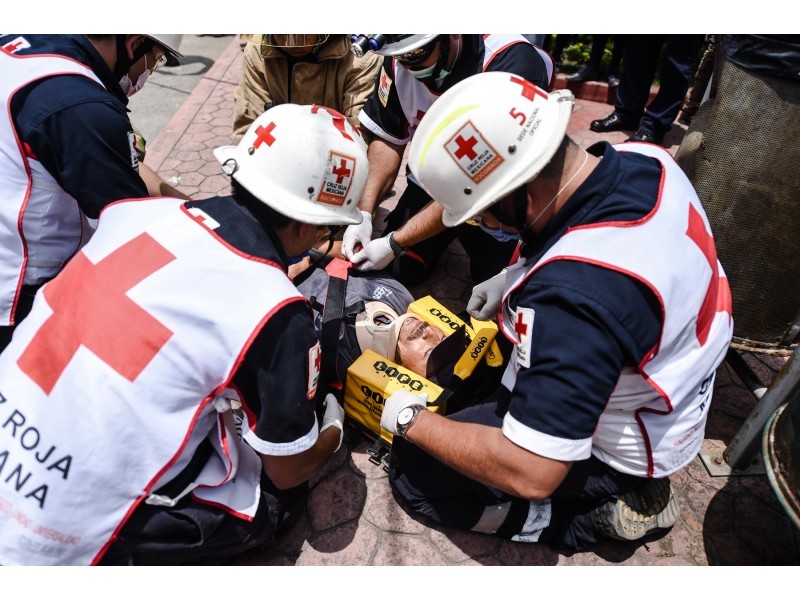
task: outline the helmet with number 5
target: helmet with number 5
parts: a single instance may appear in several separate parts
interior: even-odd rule
[[[443,223],[448,226],[458,225],[473,217],[535,177],[552,158],[564,138],[574,102],[574,95],[566,89],[548,93],[521,77],[503,72],[486,72],[469,77],[443,94],[425,115],[416,131],[409,150],[409,167],[426,191],[444,208]]]
[[[344,225],[361,223],[362,217],[357,205],[367,181],[368,171],[367,148],[359,132],[355,130],[345,117],[333,109],[321,106],[281,104],[265,112],[254,121],[238,145],[215,148],[214,154],[226,173],[230,175],[258,199],[273,209],[294,220],[317,225]]]

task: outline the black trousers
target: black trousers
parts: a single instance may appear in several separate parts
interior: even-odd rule
[[[15,311],[15,321],[17,324],[27,316],[31,310],[35,295],[39,288],[44,284],[32,286],[22,286]],[[2,352],[11,341],[16,325],[11,326],[0,326],[0,352]]]
[[[395,436],[390,463],[389,477],[392,488],[399,501],[411,509],[421,513],[444,525],[459,529],[470,530],[479,522],[486,508],[508,502],[510,506],[506,519],[494,535],[508,540],[521,532],[529,512],[530,502],[474,481],[445,465],[408,441]],[[538,541],[559,549],[578,551],[587,549],[601,539],[589,516],[593,509],[641,485],[646,479],[621,473],[595,458],[574,462],[565,479],[551,497],[552,514],[549,524],[542,531]],[[503,415],[507,412],[508,392],[503,387],[485,402],[452,414],[448,418],[462,422],[479,423],[501,428]]]
[[[126,523],[99,563],[103,565],[155,565],[224,564],[227,560],[250,550],[269,547],[277,535],[297,520],[305,508],[308,491],[308,482],[289,490],[277,490],[266,477],[262,476],[260,505],[252,521],[238,518],[219,508],[193,500],[189,495],[181,499],[175,507],[163,507],[141,504]]]
[[[615,111],[626,120],[641,120],[640,128],[653,133],[669,131],[681,108],[695,70],[704,36],[700,34],[686,35],[629,35],[626,40],[622,62],[624,71],[617,92]],[[650,104],[646,106],[654,79],[663,46],[663,60],[661,65],[659,91]]]
[[[407,254],[396,259],[387,268],[393,276],[405,285],[415,285],[427,278],[433,271],[440,257],[447,247],[457,237],[470,258],[470,272],[473,286],[495,275],[508,265],[516,246],[516,242],[499,242],[475,225],[463,224],[457,227],[449,228],[433,237],[409,248]],[[399,199],[395,209],[387,216],[384,234],[397,230],[431,201],[431,197],[419,186],[409,181],[406,189]]]

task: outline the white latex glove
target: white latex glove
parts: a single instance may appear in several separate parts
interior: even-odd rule
[[[427,406],[428,394],[424,393],[420,395],[415,394],[406,390],[399,390],[391,395],[385,402],[381,418],[381,427],[393,435],[398,434],[396,429],[398,414],[405,408],[417,404]]]
[[[356,225],[349,225],[345,230],[342,240],[342,252],[348,260],[353,261],[354,254],[356,253],[355,247],[358,245],[365,248],[372,238],[373,221],[371,213],[362,210],[363,219],[361,223]]]
[[[388,235],[371,241],[360,251],[350,259],[357,267],[360,271],[369,271],[382,269],[389,265],[396,256],[389,242]]]
[[[489,279],[475,286],[467,306],[467,312],[476,319],[483,321],[488,321],[495,317],[499,308],[505,288],[506,273],[507,269],[503,269],[500,273]]]
[[[323,404],[325,409],[320,430],[320,434],[329,427],[334,426],[338,428],[340,432],[339,437],[339,442],[334,453],[341,447],[343,439],[343,423],[345,416],[345,412],[343,408],[339,403],[334,395],[329,393],[326,397]]]

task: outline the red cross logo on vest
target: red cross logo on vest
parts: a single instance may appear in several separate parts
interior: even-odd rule
[[[458,136],[455,141],[458,147],[454,155],[459,159],[465,156],[471,160],[478,156],[474,150],[477,140],[474,136],[466,140],[462,136]]]
[[[520,338],[526,335],[528,327],[524,322],[522,313],[518,311],[517,319],[515,323],[515,331]]]
[[[350,177],[351,173],[350,169],[347,168],[346,161],[342,158],[340,165],[334,168],[332,172],[337,176],[337,183],[341,184],[345,177]]]
[[[126,292],[176,258],[147,234],[143,233],[93,265],[82,251],[71,260],[60,275],[43,288],[44,297],[54,313],[44,322],[18,360],[20,369],[49,394],[79,348],[83,346],[129,381],[133,381],[156,355],[174,333],[131,300]]]
[[[711,279],[702,305],[697,317],[696,326],[696,336],[701,346],[706,343],[714,316],[718,312],[732,313],[732,301],[727,278],[720,278],[716,253],[713,238],[707,231],[701,215],[694,207],[690,204],[688,226],[686,234],[702,251],[712,271]]]
[[[271,122],[266,128],[259,125],[255,132],[257,137],[253,145],[253,147],[257,149],[265,142],[269,147],[274,143],[276,138],[271,133],[276,127],[275,123]]]
[[[521,95],[532,102],[537,94],[538,95],[545,99],[549,96],[532,83],[522,78],[513,76],[509,79],[514,83],[522,85]]]

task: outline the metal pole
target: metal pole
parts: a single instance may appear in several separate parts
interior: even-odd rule
[[[759,451],[762,431],[767,421],[777,408],[800,394],[800,346],[798,346],[784,366],[776,375],[768,388],[727,447],[723,454],[724,461],[734,470],[746,468]]]

